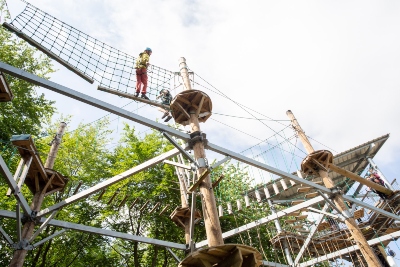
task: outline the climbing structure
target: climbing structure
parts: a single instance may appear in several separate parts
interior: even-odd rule
[[[400,237],[399,219],[399,197],[396,184],[388,183],[388,189],[367,182],[360,176],[368,164],[376,168],[372,160],[389,136],[384,136],[334,156],[327,150],[303,152],[301,170],[293,172],[296,163],[293,159],[298,148],[293,142],[299,134],[298,130],[287,138],[284,131],[291,125],[284,125],[283,129],[275,132],[273,142],[268,138],[260,142],[269,146],[255,156],[251,147],[248,152],[254,156],[246,156],[218,146],[210,142],[200,128],[199,122],[206,122],[211,116],[213,107],[211,97],[205,92],[192,89],[186,62],[182,57],[180,63],[180,76],[186,90],[177,92],[170,107],[176,123],[190,127],[190,134],[153,121],[89,96],[55,84],[0,62],[0,71],[26,80],[133,121],[158,130],[173,144],[175,148],[105,181],[81,191],[77,186],[75,194],[60,202],[42,209],[33,215],[23,197],[16,190],[15,181],[1,158],[1,170],[10,187],[10,191],[22,206],[26,217],[32,220],[34,216],[42,223],[70,229],[157,245],[185,251],[188,255],[183,259],[178,259],[180,266],[306,266],[339,260],[349,262],[355,266],[367,266],[366,249],[358,246],[360,240],[354,234],[355,228],[371,249],[372,266],[377,265],[377,260],[388,263],[391,257],[385,253],[388,243]],[[151,167],[162,163],[173,165],[178,175],[182,202],[175,207],[154,202],[148,210],[149,200],[135,200],[128,204],[125,196],[117,202],[118,190],[108,199],[108,204],[149,213],[157,212],[158,216],[169,216],[176,225],[184,229],[187,244],[182,244],[65,222],[59,223],[51,219],[55,211],[96,194],[95,199],[100,200],[108,187]],[[135,82],[133,71],[134,58],[99,41],[81,32],[28,4],[25,10],[10,23],[4,26],[63,65],[89,82],[98,81],[100,90],[136,100],[132,95]],[[227,161],[243,164],[255,181],[253,189],[236,193],[237,199],[221,199],[214,195],[214,191],[222,190],[225,182],[223,173],[214,173],[215,168]],[[49,184],[45,193],[50,193],[63,188],[67,180],[56,172],[48,172],[40,167],[28,168],[24,182],[32,192],[37,192],[37,185]],[[158,91],[171,86],[171,81],[177,74],[152,65],[150,72],[150,89]],[[247,224],[222,232],[219,221],[232,217],[236,220],[244,209],[263,209],[263,217],[249,217]],[[293,157],[289,160],[273,158],[277,166],[280,161],[288,170],[283,171],[267,162],[262,162],[258,159],[276,150],[283,155],[288,150]],[[201,219],[204,223],[207,235],[207,240],[195,242],[193,234]],[[224,158],[212,165],[208,163],[205,153],[205,149],[221,154]],[[366,190],[365,185],[388,193],[388,199],[379,201],[375,193]],[[272,254],[265,253],[262,247],[255,249],[255,244],[265,240],[269,241]],[[225,240],[239,234],[243,244],[225,244]],[[201,195],[202,211],[196,210],[196,197]],[[32,144],[23,137],[15,137],[15,142],[28,141],[20,146]],[[35,155],[27,155],[21,152],[24,164]],[[31,245],[33,237],[28,244],[22,244],[18,249],[27,250]],[[157,105],[151,101],[141,100],[145,104]],[[240,234],[247,234],[250,245]],[[251,236],[256,236],[258,242],[252,242]],[[263,180],[268,174],[271,178],[267,182]],[[339,210],[333,202],[341,204]],[[18,211],[14,218],[20,220]],[[193,151],[194,157],[186,151]],[[289,145],[285,149],[283,143]]]

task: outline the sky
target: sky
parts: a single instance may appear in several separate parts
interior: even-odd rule
[[[213,114],[207,122],[201,125],[210,142],[239,152],[271,136],[288,125],[286,110],[292,110],[316,149],[330,149],[334,154],[344,151],[390,132],[390,137],[374,160],[390,182],[400,171],[400,127],[398,119],[400,91],[400,34],[400,1],[263,1],[252,0],[242,1],[229,1],[207,0],[198,1],[164,0],[131,1],[119,0],[36,0],[32,4],[62,21],[128,54],[136,56],[147,47],[152,47],[151,64],[173,71],[179,71],[178,59],[183,56],[191,69],[215,88],[224,93],[228,97],[220,97],[209,92],[213,102]],[[80,122],[91,122],[107,114],[94,108],[43,89],[38,90],[56,102],[60,113],[74,115],[71,130]],[[71,88],[120,106],[126,105],[128,101],[96,90],[96,86],[84,81],[61,66],[56,64],[59,71],[51,76],[51,80]],[[13,18],[26,6],[22,1],[13,0],[7,2]],[[146,107],[134,112],[155,120],[160,114],[154,109]],[[117,133],[121,131],[122,118],[112,117]],[[305,156],[298,141],[299,149],[293,152],[300,158]],[[235,103],[249,107],[258,113],[246,111]],[[138,104],[132,103],[126,109],[136,110]],[[262,124],[253,117],[265,119]],[[250,118],[233,118],[225,115]]]

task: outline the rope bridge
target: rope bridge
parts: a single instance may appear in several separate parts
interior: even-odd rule
[[[82,32],[50,15],[28,3],[24,10],[9,24],[4,22],[3,26],[15,33],[20,37],[87,81],[91,83],[97,81],[101,87],[132,94],[135,92],[136,80],[136,76],[134,67],[136,58],[110,46]],[[165,89],[170,89],[170,84],[174,77],[174,73],[168,70],[152,65],[148,67],[148,94],[151,96],[156,96],[158,91]]]

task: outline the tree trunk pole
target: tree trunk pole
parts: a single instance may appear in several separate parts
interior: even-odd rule
[[[53,169],[55,161],[59,147],[61,143],[62,137],[63,135],[67,124],[65,122],[61,122],[57,133],[52,142],[51,148],[47,158],[46,162],[44,166],[46,168]]]
[[[218,215],[215,198],[211,182],[210,174],[209,176],[208,174],[200,185],[200,190],[203,203],[203,213],[205,225],[206,232],[209,246],[214,246],[223,245],[224,243],[222,236],[222,232]],[[181,57],[180,60],[180,72],[187,90],[191,90],[191,87],[185,58]],[[198,117],[196,116],[196,112],[193,108],[190,112],[190,118],[189,122],[191,133],[198,131],[200,131],[200,127]],[[194,156],[196,160],[200,158],[206,158],[206,156],[203,142],[198,142],[193,146]],[[207,169],[205,168],[198,168],[198,177]]]
[[[358,226],[354,218],[354,217],[345,219],[345,223],[350,231],[353,238],[359,247],[362,254],[367,263],[367,266],[376,267],[380,267],[381,264],[376,255],[368,243]],[[292,112],[288,109],[287,115],[291,120],[293,128],[295,129],[308,154],[309,154],[315,151],[308,139],[304,132],[300,126]],[[337,208],[343,213],[349,213],[346,205],[341,195],[336,195],[333,200]],[[328,172],[323,170],[319,170],[319,174],[327,188],[331,188],[335,185],[331,178],[328,176]]]
[[[52,169],[54,166],[55,159],[59,148],[64,131],[65,131],[66,123],[62,122],[59,127],[58,131],[53,141],[48,157],[44,166],[45,168]],[[24,249],[19,250],[15,250],[14,254],[9,266],[12,267],[22,267],[26,256],[28,251]],[[35,193],[32,201],[31,206],[32,211],[36,211],[36,212],[40,211],[41,206],[43,202],[45,193],[47,193],[40,190]],[[29,240],[32,236],[35,226],[35,222],[29,221],[24,224],[22,231],[22,240]],[[21,212],[18,209],[17,212]]]

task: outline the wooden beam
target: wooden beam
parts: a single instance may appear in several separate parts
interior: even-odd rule
[[[161,103],[159,103],[155,101],[149,100],[139,97],[137,97],[133,94],[131,94],[108,88],[102,86],[98,86],[98,90],[102,91],[116,95],[130,99],[144,103],[154,106],[160,107],[164,109],[169,109],[170,107],[169,105],[165,105]]]
[[[193,192],[207,176],[210,172],[210,169],[206,169],[201,175],[197,181],[189,188],[189,192]]]
[[[159,214],[160,215],[161,215],[169,208],[170,204],[167,204],[162,210]]]
[[[374,182],[373,182],[346,170],[336,166],[333,164],[328,164],[328,166],[331,170],[351,179],[367,186],[383,193],[389,196],[393,194],[394,193],[393,191]]]
[[[212,184],[212,186],[214,189],[217,185],[218,187],[218,185],[222,180],[225,176],[222,174],[221,174],[217,180]]]
[[[190,119],[190,116],[184,108],[178,103],[174,104],[180,109],[183,115],[189,119]]]
[[[201,102],[200,100],[199,107],[197,109],[196,113],[196,117],[199,117],[200,112],[203,105],[204,101],[206,97],[205,95],[202,95]]]
[[[12,100],[14,97],[7,82],[3,73],[1,71],[0,74],[0,102],[3,102],[12,101]]]

